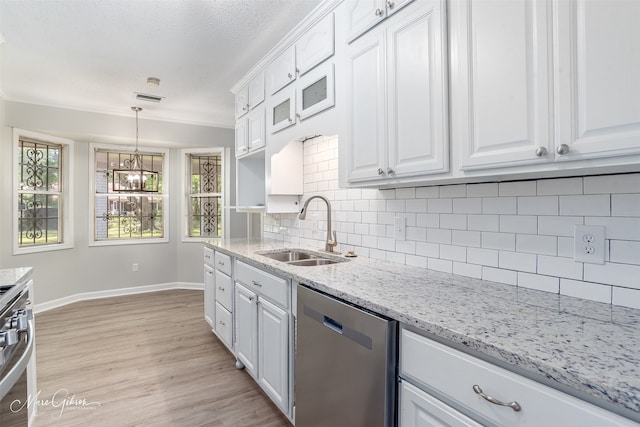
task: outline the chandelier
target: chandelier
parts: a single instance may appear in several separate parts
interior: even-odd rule
[[[132,158],[126,160],[119,165],[124,169],[113,169],[113,191],[120,192],[158,192],[158,172],[150,170],[145,168],[142,162],[142,157],[138,150],[138,139],[139,135],[138,128],[138,113],[143,110],[141,107],[133,106],[130,108],[136,113],[136,141],[135,150]]]

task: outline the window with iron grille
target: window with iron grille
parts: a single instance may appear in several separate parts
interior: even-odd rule
[[[223,236],[224,188],[223,183],[223,151],[202,153],[186,153],[186,158],[189,181],[187,208],[187,237],[219,238]]]
[[[15,202],[16,207],[14,225],[14,254],[46,250],[65,249],[73,246],[73,235],[70,220],[70,193],[67,189],[71,166],[69,152],[73,141],[22,130],[14,128],[14,141],[16,145]]]
[[[154,182],[154,191],[142,190],[134,185],[133,190],[115,181],[122,178],[133,163],[134,152],[115,147],[93,145],[93,188],[92,195],[94,211],[93,220],[93,243],[101,243],[110,242],[110,244],[161,241],[166,241],[165,232],[167,221],[165,208],[167,195],[166,151],[162,150],[140,152],[142,163],[145,169],[154,172],[153,179],[157,179],[157,190]],[[132,168],[130,176],[142,179],[141,174]]]

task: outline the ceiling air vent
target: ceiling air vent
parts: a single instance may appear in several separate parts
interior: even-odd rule
[[[139,100],[151,102],[160,102],[165,97],[155,95],[147,94],[136,92],[134,92],[136,99]]]

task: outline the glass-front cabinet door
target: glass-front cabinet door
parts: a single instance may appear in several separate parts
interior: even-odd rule
[[[331,61],[326,63],[316,68],[301,78],[296,86],[296,97],[299,101],[298,104],[297,117],[302,120],[320,112],[335,105],[334,76],[334,65]]]
[[[295,91],[294,88],[283,90],[271,97],[270,104],[268,122],[270,133],[275,133],[292,125],[295,124]]]

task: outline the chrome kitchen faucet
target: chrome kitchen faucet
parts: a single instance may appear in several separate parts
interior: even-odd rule
[[[327,234],[325,248],[325,252],[333,252],[333,248],[337,245],[337,240],[335,231],[332,231],[331,212],[331,205],[328,199],[323,196],[319,195],[314,195],[306,200],[299,214],[298,219],[305,220],[306,216],[306,212],[309,202],[314,199],[318,198],[322,200],[326,203],[327,207]]]

